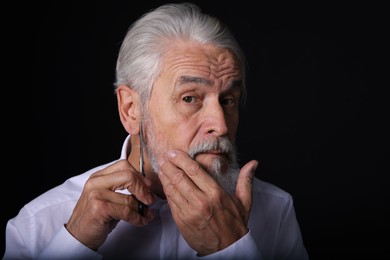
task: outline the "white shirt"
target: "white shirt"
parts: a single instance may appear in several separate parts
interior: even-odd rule
[[[120,258],[143,259],[277,259],[308,259],[308,255],[303,243],[299,226],[296,217],[292,198],[290,194],[271,184],[255,178],[253,186],[253,201],[249,223],[249,232],[242,238],[223,250],[207,256],[198,257],[196,253],[186,242],[181,235],[172,217],[168,204],[165,200],[159,199],[149,207],[155,209],[159,212],[157,217],[147,225],[143,227],[136,227],[123,221],[119,222],[117,226],[109,235],[106,241],[96,252],[84,246],[69,233],[63,225],[67,222],[81,194],[84,185],[91,174],[108,166],[116,161],[96,167],[80,175],[75,176],[69,179],[62,184],[44,193],[27,204],[21,209],[17,216],[8,221],[6,229],[6,249],[3,259],[60,259],[99,259],[103,258],[112,259]],[[123,144],[120,159],[126,159],[129,152],[129,145],[130,136],[128,136]]]

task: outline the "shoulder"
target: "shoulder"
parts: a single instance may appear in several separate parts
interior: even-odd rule
[[[252,221],[251,225],[252,229],[260,228],[260,230],[269,230],[271,233],[276,232],[276,229],[289,218],[295,214],[294,212],[293,199],[291,194],[277,186],[271,183],[263,181],[259,179],[255,178],[253,186],[253,197],[251,214],[252,216]]]
[[[258,178],[256,176],[253,182],[253,191],[257,193],[260,193],[272,195],[285,198],[288,199],[291,197],[290,193],[289,193],[281,188],[272,183],[261,180]]]
[[[292,198],[291,194],[279,187],[271,183],[264,181],[261,180],[257,178],[254,178],[253,189],[254,194],[258,195],[259,196],[267,196],[272,197],[279,198],[283,200],[291,200]]]

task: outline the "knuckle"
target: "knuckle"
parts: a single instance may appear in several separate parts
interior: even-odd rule
[[[133,196],[129,195],[124,195],[123,197],[123,201],[124,205],[131,205],[131,204],[134,200]]]
[[[175,194],[175,191],[176,189],[174,185],[168,184],[170,185],[166,185],[164,188],[164,191],[167,197],[171,197],[172,194]]]
[[[194,176],[198,175],[203,169],[198,163],[193,163],[188,166],[188,174]]]
[[[93,178],[89,178],[86,182],[84,186],[84,190],[88,191],[93,190],[93,187],[95,187],[95,183],[97,182],[97,178],[99,177],[95,177]]]
[[[172,179],[172,184],[174,185],[179,184],[184,177],[184,173],[181,171],[177,171],[174,175]]]
[[[199,201],[196,206],[198,214],[200,214],[207,219],[210,219],[212,215],[212,208],[209,204],[204,201]],[[196,212],[195,210],[194,212]]]
[[[129,223],[130,223],[136,226],[143,226],[142,222],[142,218],[140,214],[131,207],[129,206],[127,207],[123,207],[122,214],[122,219]]]
[[[125,170],[130,169],[130,166],[127,160],[121,160],[117,162],[117,167],[118,165],[119,170]]]
[[[130,186],[135,184],[135,180],[134,176],[135,177],[132,172],[133,171],[128,170],[124,170],[126,171],[123,171],[122,177],[124,182],[128,184]]]
[[[90,203],[88,205],[90,206],[88,206],[91,211],[94,215],[98,215],[100,212],[104,212],[106,207],[107,203],[101,200],[97,199],[97,197],[93,194],[91,192],[89,199]]]
[[[90,190],[88,193],[88,200],[96,203],[100,201],[99,199],[100,195],[100,194],[99,190],[93,189],[95,190]]]
[[[130,220],[131,218],[132,213],[131,215],[132,210],[130,206],[124,206],[126,207],[122,207],[122,215],[124,219]]]

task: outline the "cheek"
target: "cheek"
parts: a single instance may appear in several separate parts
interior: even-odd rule
[[[229,131],[228,136],[231,141],[234,141],[237,133],[238,127],[238,115],[237,117],[231,118],[229,119],[231,120],[227,120],[227,123]]]
[[[196,129],[196,123],[194,118],[189,118],[184,116],[180,113],[168,105],[164,107],[151,107],[150,112],[150,117],[153,123],[154,132],[158,143],[161,147],[160,149],[166,150],[175,148],[184,150],[187,149],[191,139],[195,135]]]
[[[165,151],[171,149],[178,148],[183,149],[182,143],[185,138],[186,133],[187,135],[187,130],[182,120],[167,111],[162,113],[158,112],[158,113],[152,115],[153,127],[154,131],[153,131],[155,142],[159,145],[159,149]]]

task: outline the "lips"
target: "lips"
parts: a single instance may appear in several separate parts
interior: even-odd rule
[[[224,159],[227,160],[228,158],[227,154],[222,152],[219,150],[215,150],[211,151],[203,152],[197,154],[195,157],[195,159],[199,159],[211,157],[219,157]]]
[[[224,153],[223,154],[221,150],[213,150],[211,151],[203,152],[206,154],[212,154],[219,155],[223,155]]]

